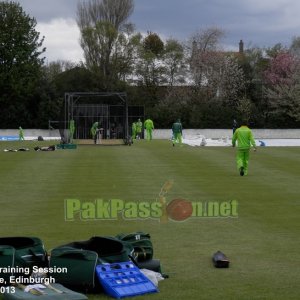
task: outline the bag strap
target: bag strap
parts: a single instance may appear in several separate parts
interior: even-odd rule
[[[138,246],[133,248],[136,250],[136,249],[139,250],[140,250],[140,253],[141,251],[144,257],[145,260],[147,258],[147,254],[146,250],[142,247]],[[134,252],[136,252],[135,250]]]
[[[128,256],[133,263],[136,267],[139,267],[137,262],[135,258],[130,254],[129,256],[128,254]]]

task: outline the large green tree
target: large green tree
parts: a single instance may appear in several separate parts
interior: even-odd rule
[[[165,69],[162,63],[162,58],[164,51],[164,44],[160,37],[155,33],[149,32],[147,36],[142,40],[139,49],[139,55],[138,53],[139,58],[136,64],[136,76],[139,84],[149,87],[156,87],[160,85],[163,81]]]
[[[81,46],[84,52],[87,68],[94,73],[102,84],[101,88],[109,90],[115,88],[117,82],[124,79],[131,70],[131,66],[134,53],[132,50],[135,39],[133,26],[127,23],[129,17],[132,13],[134,8],[133,0],[90,0],[79,2],[77,12],[77,21],[81,34]]]
[[[165,74],[166,82],[171,86],[185,83],[186,74],[187,66],[185,65],[184,54],[184,48],[182,44],[178,41],[174,39],[168,39],[165,44],[164,55],[163,60],[165,68]]]
[[[43,38],[40,40],[40,34],[35,29],[37,23],[35,19],[26,14],[18,3],[5,1],[1,1],[0,4],[0,94],[0,110],[2,115],[0,119],[0,127],[4,128],[17,127],[22,124],[28,124],[28,120],[34,120],[34,110],[38,111],[38,104],[33,97],[40,77],[40,73],[43,62],[41,55],[45,50],[42,46]]]

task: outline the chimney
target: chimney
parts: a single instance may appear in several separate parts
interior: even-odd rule
[[[244,45],[243,40],[240,40],[239,45],[239,52],[241,55],[244,51]]]

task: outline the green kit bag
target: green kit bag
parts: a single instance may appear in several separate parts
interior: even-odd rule
[[[82,249],[78,249],[70,247],[65,246],[51,250],[50,259],[50,267],[63,268],[64,272],[56,272],[51,275],[55,278],[55,282],[59,283],[67,287],[69,287],[84,291],[90,291],[96,287],[95,276],[95,271],[98,260],[98,255],[96,252]]]
[[[0,267],[2,271],[0,275],[8,282],[10,275],[21,276],[28,276],[31,274],[24,274],[21,269],[31,270],[32,266],[43,267],[47,266],[47,254],[45,250],[42,242],[39,238],[35,237],[4,237],[0,239]],[[18,272],[18,269],[22,271]]]
[[[57,282],[69,287],[81,290],[88,291],[98,290],[100,288],[100,284],[97,279],[96,274],[96,265],[104,263],[108,263],[125,262],[130,260],[129,257],[133,249],[130,245],[115,238],[111,237],[93,237],[88,240],[72,242],[68,244],[58,247],[52,250],[50,256],[50,267],[66,268],[67,273],[55,273],[53,276]]]
[[[0,267],[2,271],[0,273],[0,278],[2,278],[8,283],[11,275],[14,275],[14,271],[13,273],[9,268],[14,267],[15,255],[15,248],[11,246],[0,245]]]
[[[153,245],[151,239],[150,234],[142,232],[135,232],[133,233],[127,234],[123,234],[123,233],[116,236],[116,238],[131,245],[133,248],[133,256],[136,260],[138,262],[149,260],[153,258]]]

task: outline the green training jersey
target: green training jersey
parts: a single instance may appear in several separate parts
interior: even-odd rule
[[[243,150],[245,150],[250,149],[251,145],[254,147],[256,147],[255,141],[253,137],[252,131],[246,126],[241,126],[240,128],[236,129],[232,139],[232,145],[235,146],[237,140],[239,150],[240,149]]]
[[[152,120],[151,119],[147,119],[144,123],[144,127],[148,130],[154,129],[154,125]]]
[[[136,124],[136,129],[137,133],[141,133],[142,131],[142,127],[143,125],[141,121],[138,121]]]
[[[173,122],[172,131],[174,134],[177,133],[181,133],[182,135],[182,124],[179,122],[175,122],[174,124]]]

